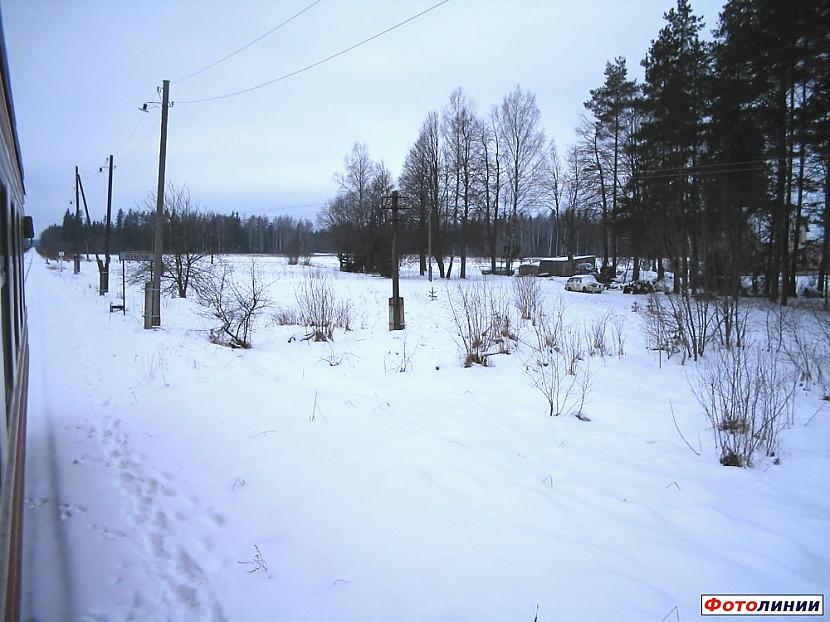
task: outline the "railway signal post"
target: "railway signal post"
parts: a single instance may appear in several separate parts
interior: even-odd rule
[[[399,203],[400,195],[398,191],[392,191],[389,197],[391,201],[391,209],[392,215],[391,219],[393,235],[392,239],[393,283],[393,289],[392,296],[389,300],[389,311],[390,315],[389,330],[403,330],[405,327],[404,314],[404,303],[403,299],[399,294],[399,260],[397,242],[398,244],[398,225],[400,221],[400,212]]]

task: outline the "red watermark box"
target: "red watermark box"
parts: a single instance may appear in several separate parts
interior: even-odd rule
[[[824,594],[701,594],[701,616],[824,616]]]

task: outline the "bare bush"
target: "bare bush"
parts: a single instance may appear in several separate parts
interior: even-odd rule
[[[599,355],[604,358],[608,353],[608,347],[606,337],[606,326],[609,320],[609,315],[594,319],[592,322],[584,324],[585,342],[589,356]]]
[[[695,362],[703,355],[707,344],[712,332],[713,314],[711,306],[712,298],[709,294],[695,294],[686,291],[677,295],[666,295],[672,315],[670,321],[674,330],[679,337],[683,350],[683,359],[692,358]]]
[[[329,341],[333,339],[335,328],[338,324],[338,315],[341,315],[342,324],[343,305],[338,305],[332,288],[326,276],[318,271],[306,275],[302,283],[297,289],[295,293],[299,311],[300,323],[312,330],[306,338],[316,341]]]
[[[513,279],[513,299],[516,307],[522,320],[534,320],[538,315],[542,306],[542,293],[539,280],[533,276],[520,276]]]
[[[707,416],[712,426],[716,444],[721,453],[720,462],[727,466],[752,466],[754,457],[759,451],[770,457],[776,456],[780,429],[792,423],[795,386],[794,376],[779,365],[778,359],[756,348],[734,348],[730,350],[720,349],[713,358],[697,368],[690,379],[692,390]]]
[[[561,343],[564,321],[564,316],[565,308],[562,299],[557,299],[548,306],[540,305],[536,310],[536,314],[532,321],[533,326],[540,329],[533,331],[538,341],[539,336],[544,336],[545,343],[538,345],[553,348],[558,348]]]
[[[534,324],[535,340],[532,357],[524,367],[533,386],[544,396],[548,403],[550,416],[572,414],[583,419],[587,419],[583,412],[590,386],[590,368],[588,364],[579,365],[581,358],[577,352],[582,348],[578,345],[580,341],[579,332],[566,329],[562,335],[551,335],[551,327],[555,327],[555,322],[541,323]],[[555,341],[561,341],[560,347],[550,346]]]
[[[792,367],[797,379],[806,388],[818,385],[824,399],[830,398],[830,315],[825,311],[814,309],[809,311],[771,305],[767,308],[765,325],[766,331],[766,350],[772,354],[782,352]]]
[[[387,351],[387,355],[384,359],[384,372],[395,371],[399,373],[404,373],[412,369],[412,356],[415,352],[408,352],[406,335],[404,334],[400,342],[400,346],[396,349]]]
[[[491,351],[494,345],[499,344],[499,352],[509,352],[508,348],[512,349],[512,345],[507,345],[507,341],[516,339],[510,330],[509,305],[501,292],[494,292],[486,280],[470,283],[467,287],[458,284],[453,291],[448,289],[447,295],[459,342],[464,354],[464,366],[469,367],[475,364],[488,365],[488,357],[496,352]]]
[[[778,315],[783,317],[783,337],[781,341],[781,348],[792,365],[800,382],[807,388],[818,386],[822,391],[823,397],[827,397],[830,392],[830,336],[830,319],[825,311],[814,310],[810,313],[794,311]]]
[[[518,339],[514,326],[513,315],[511,312],[511,306],[508,298],[498,292],[493,292],[490,299],[494,337],[494,341],[498,349],[498,354],[512,354]]]
[[[235,279],[233,267],[225,262],[219,262],[204,280],[198,292],[198,300],[203,309],[203,315],[218,321],[219,325],[210,331],[211,339],[214,343],[235,348],[250,348],[255,321],[266,307],[270,304],[265,295],[266,289],[255,261],[251,259],[244,278]]]
[[[567,374],[573,376],[577,375],[580,362],[584,360],[585,356],[585,348],[581,333],[577,330],[571,327],[567,327],[562,331],[561,340],[561,344],[558,349],[564,358],[566,365],[565,369]]]
[[[273,323],[279,326],[294,325],[298,325],[301,323],[300,318],[296,310],[291,308],[279,309],[272,317]]]
[[[645,305],[637,308],[643,321],[642,327],[647,339],[649,349],[662,351],[666,353],[669,358],[680,351],[682,341],[679,334],[679,330],[674,321],[673,315],[663,302],[664,296],[656,293],[649,295]]]
[[[625,355],[625,347],[626,337],[624,331],[625,317],[621,315],[614,315],[611,318],[612,340],[616,356],[621,357]]]
[[[713,307],[715,329],[721,346],[727,349],[746,346],[748,337],[747,331],[750,308],[741,303],[741,298],[737,296],[721,296],[715,300]]]
[[[353,306],[351,300],[341,300],[336,305],[334,316],[334,326],[348,332],[353,330]]]
[[[777,352],[784,346],[785,336],[794,320],[792,308],[782,306],[775,304],[769,304],[766,309],[765,327],[766,329],[767,351],[773,352]]]
[[[816,339],[819,345],[817,349],[817,363],[816,367],[818,371],[817,381],[822,390],[823,398],[830,401],[830,314],[825,310],[821,310],[815,309],[813,313],[816,325]]]

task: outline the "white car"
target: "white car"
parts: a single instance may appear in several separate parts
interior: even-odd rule
[[[605,287],[596,280],[595,275],[581,275],[569,278],[565,285],[565,289],[570,291],[592,293],[601,293]]]

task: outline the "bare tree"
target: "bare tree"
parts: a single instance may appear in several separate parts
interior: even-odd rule
[[[432,255],[436,260],[441,278],[446,276],[443,258],[444,246],[442,220],[442,198],[443,190],[441,182],[441,172],[443,165],[440,144],[440,124],[438,114],[432,110],[427,116],[421,128],[418,140],[416,144],[423,159],[424,168],[427,178],[427,184],[430,206],[429,225],[431,232]]]
[[[544,132],[540,126],[540,112],[536,104],[534,95],[528,91],[523,91],[518,85],[503,100],[498,110],[499,133],[505,153],[505,171],[508,183],[507,187],[510,204],[510,225],[509,244],[512,250],[516,243],[515,233],[519,210],[529,204],[537,200],[544,167]]]
[[[544,181],[544,195],[550,212],[551,228],[549,233],[548,254],[558,256],[560,251],[561,225],[562,211],[565,201],[566,180],[562,162],[555,143],[552,138],[548,148]]]
[[[205,223],[199,204],[191,198],[190,192],[186,186],[177,186],[170,181],[165,192],[163,213],[166,224],[165,230],[164,253],[162,259],[162,288],[166,293],[185,298],[192,286],[198,290],[207,274],[206,258],[207,254],[203,244],[204,238],[203,231]],[[137,283],[149,280],[151,269],[149,264],[143,263],[130,274],[130,282]],[[142,206],[149,211],[155,211],[156,200],[154,192],[144,200]]]
[[[270,303],[266,296],[266,285],[263,281],[255,260],[251,257],[245,276],[238,279],[234,277],[233,266],[223,261],[218,263],[205,279],[198,293],[199,301],[203,307],[205,316],[218,321],[218,326],[211,330],[211,340],[215,343],[235,348],[250,348],[255,321]]]
[[[445,143],[446,161],[452,181],[451,198],[453,207],[452,212],[452,222],[456,227],[460,222],[460,277],[466,279],[466,268],[468,237],[468,229],[472,196],[473,168],[475,156],[477,127],[474,104],[459,87],[451,93],[449,103],[442,113],[442,133]],[[453,267],[451,262],[448,268],[448,277]]]
[[[577,146],[571,146],[568,151],[566,166],[567,166],[564,182],[564,193],[566,204],[563,213],[563,228],[564,246],[569,259],[572,260],[579,248],[579,242],[578,235],[580,214],[586,210],[587,206],[588,194],[582,154]]]
[[[482,214],[485,228],[486,240],[486,245],[491,261],[491,271],[495,273],[496,267],[497,255],[499,211],[502,194],[502,179],[503,159],[500,147],[498,127],[498,108],[493,108],[488,118],[478,123],[480,164],[478,171],[479,178],[478,183],[482,197]]]
[[[185,186],[178,188],[170,184],[165,195],[165,215],[168,220],[169,245],[168,250],[169,254],[165,258],[165,273],[169,274],[179,297],[185,298],[191,284],[199,287],[203,278],[206,253],[200,245],[202,224],[199,205],[191,199],[189,191]]]

